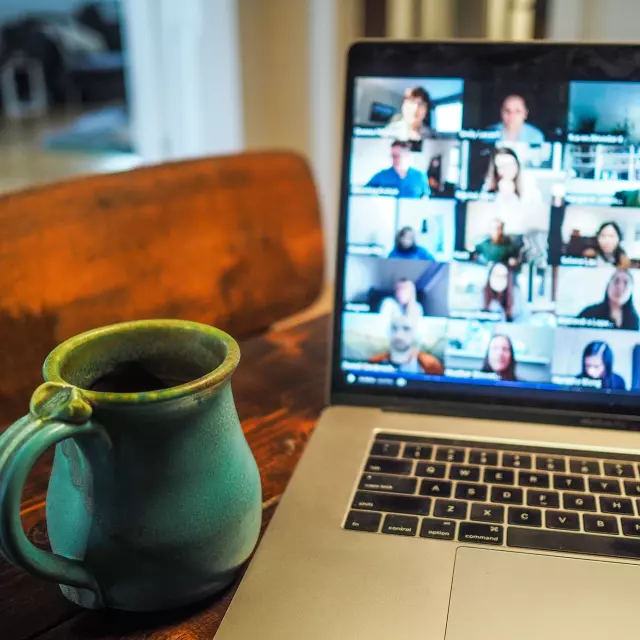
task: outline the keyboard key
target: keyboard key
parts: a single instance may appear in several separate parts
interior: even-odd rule
[[[364,471],[376,473],[394,474],[407,475],[411,474],[413,465],[412,462],[404,460],[380,457],[370,457],[367,462]]]
[[[452,540],[455,538],[456,522],[451,520],[442,520],[430,518],[424,518],[420,530],[420,536],[425,538],[448,539]]]
[[[430,498],[424,498],[405,495],[396,495],[392,494],[357,491],[351,506],[354,509],[393,512],[420,515],[429,515],[430,507],[431,502]]]
[[[514,468],[531,469],[532,460],[530,455],[515,454],[509,453],[503,453],[502,460],[502,466],[507,467]]]
[[[531,506],[547,508],[560,508],[560,503],[559,494],[555,492],[549,491],[529,490],[527,493],[527,505]]]
[[[636,497],[640,497],[640,482],[635,482],[625,481],[624,483],[626,495]]]
[[[458,540],[462,542],[468,542],[484,544],[499,545],[503,544],[504,531],[504,527],[498,525],[488,524],[482,524],[465,522],[460,524]]]
[[[455,498],[463,500],[484,501],[487,499],[487,488],[485,485],[469,483],[458,483],[456,487]]]
[[[594,493],[620,495],[621,493],[619,481],[615,479],[605,478],[607,479],[595,479],[589,479],[589,490]]]
[[[566,469],[566,467],[564,459],[555,457],[537,456],[536,459],[536,469],[553,472],[564,472]]]
[[[399,453],[400,449],[400,444],[391,442],[384,442],[380,441],[373,444],[371,451],[371,455],[374,456],[397,457]]]
[[[568,509],[582,511],[596,511],[596,501],[594,496],[583,494],[573,494],[565,493],[563,499],[563,505],[565,509]]]
[[[624,515],[635,515],[632,501],[624,498],[615,498],[602,496],[599,498],[600,504],[600,510],[604,513]]]
[[[504,515],[505,507],[487,504],[473,504],[471,510],[471,515],[470,519],[475,521],[491,523],[504,523]]]
[[[497,466],[498,462],[498,456],[497,452],[480,450],[472,450],[470,453],[469,461],[471,465],[472,464],[492,466]]]
[[[621,518],[623,535],[627,536],[636,537],[640,537],[640,519]]]
[[[450,482],[438,480],[423,480],[420,489],[420,495],[427,496],[442,497],[446,498],[451,496],[452,488],[452,483]]]
[[[590,460],[570,459],[570,469],[571,473],[576,473],[594,475],[600,475],[601,473],[600,462],[595,460]]]
[[[419,518],[413,516],[388,514],[385,518],[382,528],[382,533],[407,536],[415,536],[418,530]]]
[[[609,534],[618,534],[618,526],[616,518],[611,516],[593,515],[585,514],[583,517],[584,528],[586,532]]]
[[[406,444],[404,449],[403,456],[404,458],[425,460],[431,459],[433,451],[433,447],[426,445],[410,445]]]
[[[484,474],[484,482],[492,484],[502,484],[513,485],[515,481],[515,474],[513,470],[497,469],[485,469]]]
[[[359,486],[359,489],[365,490],[398,493],[411,494],[415,493],[417,482],[416,478],[407,478],[399,476],[370,474],[366,474],[362,476]]]
[[[585,491],[585,485],[584,478],[580,476],[554,475],[553,480],[554,488],[558,490],[581,492]]]
[[[591,535],[552,530],[510,527],[507,532],[507,545],[511,547],[604,556],[636,559],[640,558],[640,540],[599,535]]]
[[[604,475],[613,477],[632,478],[636,478],[633,466],[631,464],[615,463],[604,463]]]
[[[444,464],[440,464],[418,463],[416,469],[415,473],[417,476],[439,478],[445,478],[446,468]]]
[[[549,487],[549,476],[547,473],[539,472],[519,472],[518,484],[525,487],[544,488]]]
[[[435,504],[433,515],[440,518],[466,519],[468,506],[467,503],[458,501],[448,500],[437,500]]]
[[[540,510],[527,508],[509,507],[508,520],[509,524],[533,527],[538,527],[542,526],[542,513]]]
[[[437,448],[436,460],[446,462],[450,462],[461,463],[465,461],[465,453],[464,449],[442,447]]]
[[[511,488],[493,487],[491,493],[491,501],[502,504],[514,504],[519,505],[523,503],[523,489]]]
[[[452,480],[461,480],[471,482],[475,482],[479,481],[480,477],[480,468],[476,467],[471,467],[452,465],[450,471],[449,478]]]
[[[382,514],[378,513],[368,512],[350,511],[348,514],[344,525],[346,529],[370,532],[378,532],[379,527],[382,516]]]
[[[580,531],[580,521],[579,514],[562,511],[554,511],[550,510],[546,512],[546,526],[551,529]]]

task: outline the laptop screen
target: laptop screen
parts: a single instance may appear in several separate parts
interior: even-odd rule
[[[334,365],[333,390],[379,395],[465,398],[572,408],[597,407],[614,411],[640,403],[640,47],[567,45],[363,43],[352,48],[349,62]]]

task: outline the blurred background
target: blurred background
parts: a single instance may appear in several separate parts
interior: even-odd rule
[[[360,38],[483,38],[495,40],[526,40],[637,41],[639,37],[640,2],[635,0],[0,0],[0,193],[85,173],[128,170],[141,164],[246,150],[290,148],[304,155],[314,170],[323,206],[328,256],[332,256],[336,222],[345,54],[350,43]]]

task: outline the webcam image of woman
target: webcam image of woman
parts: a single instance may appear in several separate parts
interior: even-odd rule
[[[402,141],[419,141],[433,136],[433,132],[430,126],[431,110],[431,99],[429,94],[423,87],[415,87],[405,90],[400,113],[393,117],[384,130],[383,135],[393,137]]]
[[[414,282],[408,279],[401,279],[396,282],[394,289],[394,297],[388,297],[383,300],[380,309],[380,315],[390,318],[400,315],[404,315],[414,320],[424,317],[424,311],[422,306],[417,299],[417,295],[416,286]]]
[[[578,377],[596,380],[600,380],[602,384],[601,389],[608,390],[626,390],[625,382],[622,377],[613,371],[614,358],[612,350],[606,342],[600,341],[595,341],[588,343],[583,352],[582,361],[582,370]]]
[[[513,346],[509,337],[501,334],[497,334],[492,337],[489,343],[481,372],[497,374],[500,380],[505,381],[517,381],[515,370],[516,364]]]
[[[508,266],[502,263],[495,263],[489,268],[487,280],[483,293],[484,297],[482,311],[500,313],[503,320],[510,322],[518,319],[522,313],[522,304],[520,291],[515,283],[513,272]]]
[[[622,238],[622,232],[618,224],[612,221],[608,221],[603,223],[599,228],[596,237],[596,247],[588,249],[584,252],[584,257],[595,258],[599,265],[607,264],[618,267],[624,268],[629,265],[629,260],[625,252],[620,245]]]
[[[604,298],[602,302],[587,307],[581,311],[578,317],[582,318],[602,320],[608,320],[612,323],[614,328],[626,330],[638,330],[640,323],[638,315],[634,305],[632,291],[634,282],[630,271],[622,269],[617,269],[609,281],[606,289]]]

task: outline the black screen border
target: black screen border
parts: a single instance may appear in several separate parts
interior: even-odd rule
[[[330,360],[330,403],[360,406],[377,406],[433,413],[435,406],[448,407],[461,415],[479,415],[501,419],[514,418],[534,422],[547,422],[629,430],[640,430],[640,394],[611,394],[578,392],[559,389],[553,391],[504,388],[444,381],[427,383],[418,390],[404,389],[401,394],[396,387],[370,387],[348,384],[341,363],[343,305],[347,248],[347,214],[350,191],[349,174],[353,133],[355,81],[357,77],[397,78],[458,77],[472,81],[490,77],[508,60],[544,68],[544,79],[554,83],[567,83],[580,80],[640,82],[640,45],[626,44],[528,43],[490,43],[478,41],[438,42],[394,42],[373,40],[354,43],[348,52],[344,108],[344,116],[334,308]]]

